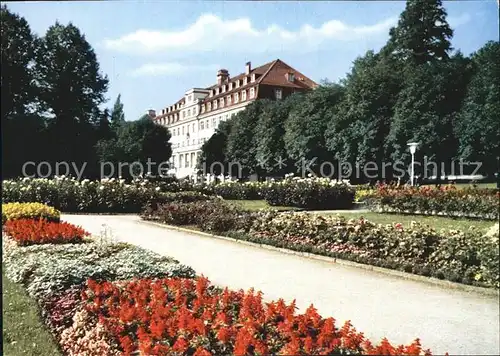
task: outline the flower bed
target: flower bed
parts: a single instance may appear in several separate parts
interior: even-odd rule
[[[142,215],[143,219],[157,221],[175,225],[195,225],[203,231],[215,232],[236,238],[274,246],[350,260],[357,262],[463,283],[496,288],[500,287],[499,270],[498,237],[485,237],[480,231],[474,230],[467,231],[447,230],[436,231],[428,226],[413,223],[410,228],[403,228],[401,224],[379,225],[362,219],[356,220],[349,220],[332,216],[326,217],[306,213],[246,212],[222,202],[212,201],[209,206],[198,203],[188,204],[165,205],[156,210],[148,210]]]
[[[8,220],[4,225],[4,229],[5,233],[19,244],[24,245],[39,244],[52,243],[56,244],[61,243],[75,243],[82,242],[84,237],[91,235],[81,228],[65,222],[53,222],[43,219],[18,219],[16,220]]]
[[[410,213],[414,214],[416,213],[428,215],[444,215],[452,217],[464,217],[479,218],[489,220],[494,220],[499,218],[499,205],[500,193],[495,189],[484,189],[474,188],[458,189],[452,186],[445,186],[438,188],[429,186],[415,187],[400,187],[398,188],[386,185],[380,185],[374,193],[369,197],[369,202],[373,209],[385,212]]]
[[[322,318],[311,305],[305,314],[295,315],[295,304],[287,305],[282,301],[262,303],[262,293],[223,290],[212,285],[203,277],[196,278],[193,270],[170,258],[124,243],[111,243],[105,240],[88,239],[78,244],[45,244],[22,246],[8,236],[4,236],[2,257],[8,279],[26,286],[28,292],[38,303],[43,318],[64,353],[68,355],[130,355],[136,351],[149,355],[163,355],[167,354],[192,355],[233,354],[237,355],[288,354],[315,354],[338,353],[343,354],[430,355],[430,351],[423,351],[418,340],[407,346],[393,346],[385,339],[375,346],[347,322],[340,329],[333,318]],[[22,219],[7,222],[21,223]],[[200,201],[190,204],[201,205]]]
[[[4,223],[8,220],[25,219],[37,219],[42,218],[51,221],[58,222],[60,219],[60,212],[54,208],[41,203],[9,203],[5,204],[2,204],[2,223]]]
[[[394,347],[385,339],[378,345],[374,346],[359,333],[347,321],[340,329],[333,318],[322,318],[312,306],[303,314],[296,315],[294,303],[287,305],[282,300],[263,304],[261,293],[223,290],[211,286],[205,277],[195,280],[171,279],[141,280],[119,283],[89,281],[83,295],[85,310],[82,315],[85,321],[94,325],[101,324],[100,334],[105,336],[109,347],[116,346],[127,356],[136,351],[148,355],[220,355],[225,354],[248,355],[283,354],[293,355],[318,354],[378,354],[419,355],[423,352],[418,340],[407,346]],[[77,322],[74,328],[66,332],[72,336],[76,334]],[[75,350],[71,343],[68,348]]]
[[[16,180],[8,180],[3,182],[3,193],[2,198],[3,202],[37,202],[47,204],[65,212],[110,213],[137,213],[146,205],[161,202],[182,201],[186,202],[211,199],[206,195],[195,191],[173,193],[163,191],[161,187],[144,180],[137,180],[127,185],[124,180],[106,179],[99,181],[84,180],[80,182],[74,179],[62,177],[53,179],[31,179],[27,178]]]

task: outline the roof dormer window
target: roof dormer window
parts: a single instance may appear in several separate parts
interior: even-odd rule
[[[226,90],[226,85],[223,85],[222,88],[222,92],[223,94]]]
[[[247,78],[246,76],[243,80],[243,86],[247,84]]]
[[[251,81],[252,83],[255,82],[256,76],[254,72],[251,76]]]
[[[233,88],[233,83],[231,83],[233,82],[229,83],[229,89],[227,90],[232,90]]]

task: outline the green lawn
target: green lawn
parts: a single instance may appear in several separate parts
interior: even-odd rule
[[[449,229],[466,230],[473,226],[479,229],[484,230],[491,228],[496,223],[493,221],[487,221],[464,219],[456,219],[443,217],[411,215],[393,214],[387,214],[371,212],[363,213],[354,211],[352,212],[344,213],[340,214],[348,218],[358,218],[362,216],[366,219],[375,223],[386,224],[401,223],[405,226],[409,226],[412,220],[424,224],[426,224],[436,229],[440,229],[442,228]],[[328,214],[332,216],[337,214]]]
[[[264,200],[226,200],[245,209],[250,210],[271,209],[269,208],[280,210],[278,211],[292,210],[296,210],[298,209],[293,207],[277,206],[271,206]]]
[[[29,355],[37,356],[42,355],[61,355],[51,335],[41,321],[36,303],[28,296],[23,287],[8,280],[2,270],[2,279],[3,309],[2,313],[3,323],[3,354],[8,356]]]
[[[378,223],[385,224],[396,223],[398,222],[408,226],[413,221],[428,225],[436,229],[442,229],[440,228],[450,229],[467,230],[471,225],[481,230],[488,229],[494,225],[495,221],[487,221],[464,219],[456,219],[444,217],[414,215],[394,214],[384,214],[371,212],[361,213],[358,211],[354,210],[351,212],[346,212],[341,214],[349,218],[358,218],[362,216],[368,220]],[[254,210],[274,208],[280,210],[297,210],[292,207],[272,207],[263,200],[228,200],[231,202],[245,209]],[[326,213],[322,213],[318,212],[318,214],[327,215],[336,215],[338,214]]]

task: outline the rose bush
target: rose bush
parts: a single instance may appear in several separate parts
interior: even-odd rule
[[[454,217],[468,217],[492,220],[499,218],[499,203],[500,193],[495,189],[484,189],[474,188],[458,189],[453,186],[443,186],[439,188],[429,186],[415,187],[411,187],[405,186],[397,187],[386,185],[379,185],[375,191],[368,200],[373,209],[386,212],[409,213],[418,213],[432,215],[439,214]]]
[[[281,181],[274,181],[262,183],[261,195],[271,206],[291,206],[310,210],[345,209],[349,209],[353,206],[355,192],[354,188],[345,182],[339,182],[325,178],[310,178],[288,177]]]
[[[210,198],[199,192],[180,192],[174,193],[165,191],[159,186],[146,180],[136,180],[129,184],[119,179],[104,179],[100,181],[79,180],[63,177],[57,177],[53,179],[34,179],[26,178],[15,180],[8,180],[3,182],[2,202],[37,202],[47,204],[65,212],[115,213],[138,213],[146,204],[154,204],[160,202],[205,200]]]

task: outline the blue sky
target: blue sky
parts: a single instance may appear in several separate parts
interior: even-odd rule
[[[389,28],[396,22],[405,5],[404,1],[267,2],[249,1],[244,2],[182,1],[151,1],[67,2],[29,2],[7,3],[10,9],[26,18],[35,34],[42,35],[57,20],[64,24],[71,22],[81,30],[95,50],[102,70],[110,79],[107,107],[111,107],[117,95],[121,93],[127,120],[136,120],[149,108],[160,110],[181,98],[185,91],[193,87],[206,87],[215,83],[217,68],[227,68],[231,76],[243,72],[247,60],[256,66],[279,58],[316,81],[327,78],[333,82],[341,78],[350,70],[352,61],[370,49],[378,50],[387,40]],[[444,1],[450,24],[455,31],[452,43],[454,48],[468,54],[478,49],[489,40],[498,40],[498,5],[496,0],[482,1]]]

